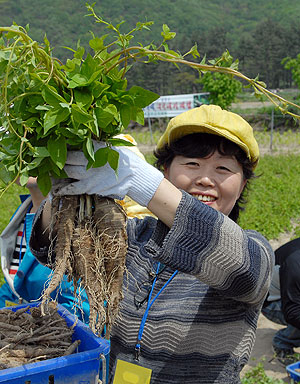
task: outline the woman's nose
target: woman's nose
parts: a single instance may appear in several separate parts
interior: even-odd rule
[[[215,183],[212,177],[208,175],[202,174],[200,175],[198,175],[195,181],[196,185],[210,186],[214,186],[215,184]]]

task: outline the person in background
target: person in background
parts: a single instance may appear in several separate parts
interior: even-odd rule
[[[248,360],[254,343],[258,317],[269,288],[274,260],[274,254],[268,241],[258,232],[241,228],[236,222],[245,202],[245,188],[253,177],[259,156],[259,150],[250,125],[238,115],[224,110],[214,105],[203,105],[180,114],[171,120],[159,141],[155,152],[157,169],[125,147],[113,148],[119,152],[118,178],[108,164],[102,167],[86,169],[87,161],[82,152],[69,152],[64,170],[70,179],[68,184],[64,183],[55,191],[60,195],[96,194],[122,200],[126,195],[142,206],[148,208],[157,218],[149,216],[142,219],[129,219],[127,224],[128,246],[123,288],[124,298],[120,307],[120,314],[112,328],[111,335],[110,368],[110,383],[119,384],[124,376],[134,378],[135,382],[145,382],[153,384],[240,384],[240,372]],[[30,241],[31,250],[41,263],[45,262],[49,245],[48,229],[51,218],[50,202],[46,201],[36,214]],[[94,149],[102,148],[105,144],[94,142]]]
[[[25,187],[29,190],[29,195],[21,195],[21,204],[17,209],[6,228],[3,231],[0,237],[1,263],[2,271],[6,282],[0,288],[0,307],[4,307],[26,303],[31,303],[39,300],[51,273],[51,269],[40,264],[32,254],[29,248],[29,240],[31,232],[34,215],[40,205],[45,198],[39,189],[37,183],[36,178],[30,177]],[[52,298],[57,297],[57,302],[62,305],[81,319],[87,321],[89,314],[89,307],[85,293],[81,294],[79,300],[74,294],[73,284],[67,282],[66,276],[59,290],[53,293]]]
[[[276,263],[268,296],[263,305],[262,313],[270,320],[278,324],[287,326],[277,331],[274,336],[272,342],[275,354],[279,361],[286,365],[295,362],[294,352],[294,348],[300,347],[300,238],[296,238],[275,250],[275,263]]]

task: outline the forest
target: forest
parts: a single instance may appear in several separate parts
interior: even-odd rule
[[[160,44],[162,24],[167,24],[172,32],[176,32],[176,37],[169,45],[173,50],[185,53],[196,43],[201,57],[196,59],[200,62],[204,56],[207,61],[220,56],[227,49],[235,60],[239,60],[239,70],[250,77],[256,77],[265,82],[270,89],[287,88],[293,86],[291,72],[285,68],[282,62],[286,57],[295,58],[300,51],[300,23],[299,19],[300,5],[299,0],[274,0],[270,1],[250,0],[169,0],[117,0],[101,1],[95,3],[95,11],[106,20],[115,24],[124,21],[124,30],[129,31],[137,22],[154,21],[150,31],[141,31],[137,41],[143,44],[154,42]],[[75,49],[78,41],[84,45],[90,39],[92,30],[96,35],[105,34],[105,28],[94,22],[93,18],[87,17],[86,0],[0,0],[0,26],[8,26],[14,22],[25,27],[28,24],[31,37],[42,43],[45,33],[53,49],[53,55],[63,61],[67,58],[70,52],[66,47]],[[197,72],[189,68],[178,68],[162,63],[157,64],[137,65],[128,74],[129,83],[134,83],[163,95],[197,92],[202,91]]]

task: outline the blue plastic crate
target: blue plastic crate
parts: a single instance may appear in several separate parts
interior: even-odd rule
[[[110,346],[107,340],[95,336],[88,326],[81,321],[77,320],[74,330],[72,341],[80,339],[81,342],[78,348],[78,352],[70,355],[46,360],[40,362],[28,364],[19,367],[0,370],[0,383],[19,384],[98,384],[100,378],[103,382],[103,384],[107,382],[109,353]],[[69,328],[76,320],[75,316],[73,315],[62,306],[58,305],[58,314],[65,319]],[[10,307],[13,311],[26,306],[34,307],[40,304],[38,303]]]
[[[293,381],[294,379],[294,382],[300,382],[300,372],[295,371],[295,369],[300,369],[300,361],[297,362],[292,364],[291,364],[286,367],[288,374]]]

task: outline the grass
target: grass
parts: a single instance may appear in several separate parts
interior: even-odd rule
[[[289,129],[282,132],[277,131],[279,130],[274,130],[272,136],[269,131],[259,131],[255,132],[255,136],[259,145],[261,149],[267,148],[270,149],[272,143],[272,153],[275,154],[287,148],[294,149],[298,149],[300,144],[300,133],[294,130]]]
[[[27,189],[21,187],[15,184],[14,184],[4,194],[0,199],[0,210],[1,214],[0,219],[0,232],[2,232],[9,222],[16,209],[20,204],[20,200],[19,195],[28,193]],[[4,187],[3,186],[0,182],[0,188]]]
[[[300,216],[300,206],[298,197],[300,193],[300,154],[290,154],[288,155],[280,155],[276,156],[266,155],[262,157],[258,166],[256,174],[260,176],[257,179],[253,180],[248,195],[248,203],[245,210],[241,215],[239,223],[243,228],[254,229],[262,233],[268,240],[278,238],[279,234],[283,232],[292,230],[292,220],[297,220]],[[296,228],[299,228],[299,223]]]

